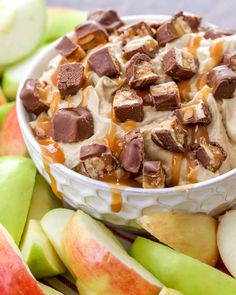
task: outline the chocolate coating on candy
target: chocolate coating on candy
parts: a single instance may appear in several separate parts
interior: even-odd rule
[[[86,139],[92,136],[94,132],[94,124],[92,115],[88,109],[82,107],[73,108],[63,109],[57,111],[53,119],[53,138],[55,141],[59,141],[67,143],[71,143],[81,141]]]
[[[145,161],[143,165],[143,188],[164,188],[165,186],[165,172],[160,161]]]
[[[208,74],[207,79],[207,83],[212,89],[213,96],[217,99],[223,99],[232,98],[236,88],[236,73],[235,73],[225,65],[221,65],[212,69]]]
[[[83,79],[84,67],[82,64],[75,62],[77,63],[67,63],[60,66],[58,72],[58,88],[63,99],[64,97],[68,95],[72,95],[76,94],[81,87],[83,83]]]
[[[186,50],[174,47],[165,54],[163,58],[163,62],[162,63],[164,72],[170,76],[174,79],[179,80],[185,80],[189,79],[195,75],[197,73],[198,69],[198,63],[194,56]]]
[[[89,21],[83,24],[82,24],[75,28],[75,33],[78,44],[85,50],[89,50],[95,47],[100,44],[103,44],[108,42],[108,35],[105,29],[98,23],[93,21]]]
[[[180,102],[181,104],[179,90],[177,85],[175,82],[171,81],[172,82],[163,83],[158,85],[154,85],[150,87],[150,91],[152,96],[154,105],[157,111],[166,111],[175,110],[175,109],[180,107]]]
[[[57,52],[63,56],[64,57],[68,59],[81,60],[85,55],[85,53],[81,47],[72,42],[69,38],[65,36],[62,39],[56,47]]]
[[[196,156],[197,158],[205,168],[213,172],[216,172],[221,166],[227,157],[227,153],[225,151],[218,143],[212,142],[207,142],[205,138],[201,137],[200,140],[200,145],[196,151]]]
[[[235,72],[236,72],[236,51],[231,53],[226,53],[223,57],[223,63],[230,68]]]
[[[204,37],[204,38],[209,39],[216,39],[221,37],[228,36],[235,34],[236,32],[235,30],[221,29],[223,28],[210,27],[212,28],[210,28],[205,32]]]
[[[124,122],[128,120],[131,120],[139,122],[143,120],[144,115],[143,108],[143,102],[142,98],[137,95],[135,91],[130,89],[123,88],[119,90],[118,90],[115,95],[113,101],[113,109],[116,117],[119,121]]]
[[[107,32],[110,33],[119,28],[124,24],[122,20],[119,17],[116,11],[112,10],[97,10],[90,13],[89,14],[87,19],[90,20],[96,21],[96,22],[100,23]]]
[[[118,62],[116,58],[112,56],[111,48],[109,47],[105,47],[95,52],[90,56],[88,60],[88,64],[91,70],[97,73],[99,77],[106,76],[113,78],[117,76],[120,72],[120,67]]]
[[[119,159],[120,163],[121,166],[128,172],[135,174],[139,172],[142,166],[144,154],[144,141],[139,129],[130,132],[125,135],[125,142]]]
[[[160,46],[165,46],[165,44],[172,41],[176,39],[180,36],[173,24],[172,20],[167,20],[169,21],[165,21],[162,25],[160,25],[156,32],[156,39],[158,42]]]
[[[104,154],[111,154],[111,151],[107,146],[99,144],[89,144],[91,145],[82,146],[80,150],[80,159],[83,160],[84,160],[91,157],[100,157]]]
[[[43,85],[40,85],[39,81],[32,79],[27,79],[21,91],[20,96],[21,99],[23,104],[27,111],[36,114],[34,115],[39,115],[40,113],[45,112],[49,109],[49,105],[40,98],[40,89]]]
[[[197,15],[191,14],[187,14],[182,11],[179,12],[177,12],[173,17],[174,19],[178,18],[182,18],[190,27],[193,32],[199,31],[198,30],[200,25],[203,18]]]
[[[158,80],[159,76],[154,72],[154,68],[151,62],[151,61],[150,57],[144,54],[140,54],[138,53],[132,57],[127,67],[126,72],[128,83],[130,87],[136,89],[143,88],[155,83]]]
[[[140,89],[136,90],[136,94],[141,97],[143,101],[143,105],[146,106],[154,106],[153,99],[153,97],[150,91],[150,87],[142,89]]]
[[[153,34],[153,32],[151,28],[146,22],[142,21],[133,24],[121,27],[122,28],[118,29],[118,34],[123,35],[121,36],[125,39],[128,39],[136,37],[142,37],[148,35],[152,36]]]

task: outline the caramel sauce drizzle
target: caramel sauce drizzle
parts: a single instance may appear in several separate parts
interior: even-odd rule
[[[180,153],[173,153],[172,160],[172,172],[170,182],[170,186],[174,186],[178,185],[180,177],[180,171],[182,162],[184,155]]]
[[[196,87],[197,91],[199,91],[206,85],[207,75],[205,74],[201,74],[198,79],[196,83]]]
[[[222,40],[214,44],[209,48],[210,54],[212,59],[210,63],[208,63],[204,69],[204,71],[205,73],[209,71],[216,66],[220,64],[222,57],[223,53],[223,49],[224,41]]]
[[[56,142],[51,139],[41,139],[43,140],[38,140],[39,146],[40,144],[41,151],[43,158],[43,162],[45,170],[47,173],[49,177],[51,182],[51,186],[54,193],[59,199],[62,199],[62,194],[58,191],[57,186],[56,180],[55,179],[51,173],[50,166],[50,162],[55,163],[64,163],[65,159],[63,151],[60,148],[57,142]]]
[[[51,118],[47,117],[41,117],[37,119],[37,127],[43,130],[45,134],[46,137],[51,137],[53,134],[53,126]]]
[[[191,36],[190,41],[189,39],[188,50],[193,56],[196,56],[196,52],[198,48],[200,45],[202,38],[201,36]]]
[[[57,86],[58,71],[58,67],[57,70],[56,68],[51,77],[51,81],[53,85],[53,86]]]
[[[180,93],[181,101],[184,102],[189,101],[190,97],[189,96],[190,90],[191,92],[191,87],[190,80],[184,80],[182,81],[181,81],[177,83]]]
[[[186,156],[187,164],[187,179],[189,183],[193,183],[192,184],[197,182],[196,165],[196,163],[193,157],[188,153]]]
[[[50,104],[50,109],[52,117],[54,116],[58,109],[58,105],[60,101],[61,97],[60,93],[59,92],[55,92],[53,95],[52,100]]]

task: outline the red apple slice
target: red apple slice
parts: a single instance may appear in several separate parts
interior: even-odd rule
[[[37,282],[30,272],[20,256],[21,255],[19,250],[16,246],[13,240],[9,234],[4,227],[0,224],[0,295],[44,295],[46,294],[42,291]]]

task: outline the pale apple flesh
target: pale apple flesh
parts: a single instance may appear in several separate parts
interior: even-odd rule
[[[161,242],[178,251],[213,266],[215,265],[219,257],[216,238],[217,222],[214,218],[202,213],[178,212],[157,212],[150,215],[140,217],[137,221],[137,223],[155,237]]]
[[[131,255],[148,270],[159,279],[169,288],[175,289],[186,295],[220,295],[224,294],[231,295],[236,295],[236,280],[222,272],[189,256],[182,254],[166,246],[144,238],[138,237],[133,244],[131,248]]]
[[[220,254],[221,258],[229,272],[233,275],[232,276],[236,277],[236,210],[231,210],[221,217],[220,216],[219,228],[218,226],[217,237],[217,241]]]
[[[56,290],[41,283],[39,283],[39,284],[41,288],[44,292],[45,295],[63,295],[61,292],[57,291]]]
[[[159,295],[184,295],[182,293],[176,290],[168,288],[167,289],[166,287],[162,289]]]
[[[32,273],[37,279],[41,278],[53,276],[64,273],[66,270],[52,246],[47,237],[43,231],[39,221],[31,219],[28,223],[26,229],[24,233],[20,247],[24,261],[26,262]]]
[[[70,220],[66,226],[64,231],[63,242],[65,259],[76,276],[83,283],[92,291],[102,295],[117,294],[137,294],[141,295],[156,294],[161,290],[162,284],[151,275],[126,253],[114,239],[110,231],[106,228],[83,212],[79,210],[75,214]]]
[[[20,256],[20,252],[14,244],[14,241],[2,225],[0,225],[0,278],[0,285],[1,295],[46,295],[41,289],[37,282],[31,274],[24,263]]]

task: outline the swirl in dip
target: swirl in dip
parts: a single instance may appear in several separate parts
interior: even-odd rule
[[[76,27],[72,38],[63,37],[56,47],[58,55],[50,61],[48,67],[39,79],[27,79],[21,93],[21,99],[27,111],[33,114],[30,124],[44,156],[48,160],[61,163],[77,172],[92,178],[121,185],[148,188],[161,188],[200,182],[226,172],[236,167],[236,97],[235,93],[236,83],[236,32],[209,26],[202,26],[200,17],[180,12],[163,22],[142,21],[126,26],[114,10],[100,10],[89,14],[87,22]]]

